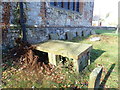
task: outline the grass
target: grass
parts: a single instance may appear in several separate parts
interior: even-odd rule
[[[96,30],[96,33],[99,33],[99,35],[92,35],[82,39],[84,40],[79,39],[82,37],[73,38],[75,39],[71,40],[73,42],[84,43],[93,45],[93,49],[91,52],[91,65],[88,66],[79,74],[67,68],[62,69],[60,66],[57,66],[55,70],[55,73],[51,75],[36,75],[34,71],[30,73],[26,71],[20,70],[15,69],[14,67],[10,69],[10,68],[4,71],[2,75],[2,79],[3,83],[2,87],[5,88],[30,88],[34,86],[34,87],[39,88],[60,88],[74,87],[83,88],[87,88],[88,84],[89,76],[91,72],[94,68],[98,66],[102,66],[103,67],[103,71],[101,80],[102,84],[105,84],[107,88],[118,88],[118,46],[117,41],[118,43],[118,38],[114,31]],[[89,39],[93,37],[99,37],[102,39],[99,41],[94,41],[96,42],[89,41],[91,40]]]
[[[115,30],[98,30],[100,29],[94,31],[98,34],[113,36],[117,36],[118,34],[117,35]]]
[[[91,55],[91,59],[94,65],[96,66],[101,65],[99,66],[103,66],[104,70],[103,69],[102,80],[110,70],[113,65],[115,64],[115,66],[110,74],[110,75],[106,83],[106,86],[110,88],[117,88],[118,86],[118,35],[114,33],[116,32],[114,30],[110,31],[100,30],[96,30],[96,33],[99,33],[99,35],[93,35],[82,41],[77,41],[78,42],[84,43],[91,44],[93,45],[93,49]],[[100,37],[101,39],[100,41],[92,42],[91,43],[90,38],[92,38],[93,37]],[[74,40],[76,41],[76,39]]]

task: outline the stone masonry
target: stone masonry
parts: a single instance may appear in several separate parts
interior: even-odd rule
[[[44,27],[46,28],[27,28],[27,41],[33,44],[36,43],[38,43],[49,40],[50,39],[53,39],[55,40],[57,36],[59,40],[63,39],[61,40],[67,40],[65,39],[71,40],[72,38],[71,39],[68,37],[73,37],[73,38],[77,36],[82,37],[83,36],[87,36],[93,33],[91,33],[93,30],[93,28],[89,28],[89,31],[88,28],[84,27],[76,27],[72,28],[66,27],[67,28],[61,27],[50,27],[52,28],[48,27],[49,28]],[[51,38],[50,37],[50,35],[53,35],[53,37]],[[69,35],[66,34],[69,32]],[[54,35],[52,34],[56,34]]]
[[[75,37],[78,36],[87,36],[91,34],[92,34],[93,28],[91,28],[92,22],[93,12],[94,2],[80,2],[80,12],[73,11],[64,9],[65,8],[61,8],[53,6],[50,5],[50,2],[46,2],[48,1],[44,2],[25,2],[24,5],[24,11],[26,20],[26,24],[25,22],[27,29],[26,27],[27,33],[27,41],[32,44],[38,43],[46,41],[50,39],[66,39],[70,40]],[[8,28],[8,31],[6,37],[7,40],[3,41],[2,45],[4,50],[7,46],[8,47],[12,48],[15,44],[14,43],[15,38],[18,38],[20,35],[19,29],[17,28],[15,28],[11,27],[13,28]],[[15,6],[18,4],[15,2],[9,2],[11,6],[10,11],[10,18],[9,22],[10,24],[14,24],[14,20],[15,16],[12,13],[14,12]],[[3,20],[2,21],[1,19],[0,24],[5,22]],[[4,12],[4,9],[2,9],[1,3],[0,6],[3,12]],[[73,38],[70,38],[71,37]]]

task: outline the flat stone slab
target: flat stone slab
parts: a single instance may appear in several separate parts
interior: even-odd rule
[[[92,49],[92,45],[90,44],[77,43],[64,41],[56,40],[49,40],[49,41],[42,43],[34,45],[36,48],[36,49],[44,52],[51,53],[56,55],[60,55],[64,57],[68,57],[73,59],[78,60],[80,56],[81,57],[84,53],[85,52],[86,52]]]
[[[99,37],[93,37],[89,39],[91,40],[89,41],[100,41],[102,39]]]

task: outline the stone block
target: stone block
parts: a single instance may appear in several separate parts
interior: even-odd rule
[[[73,33],[72,31],[73,37],[76,37],[77,36],[75,30]]]
[[[86,37],[87,35],[87,30],[83,30],[83,36]]]
[[[56,55],[51,53],[48,53],[49,63],[50,63],[56,66]]]
[[[67,39],[66,38],[65,34],[63,34],[59,36],[59,39],[63,40]]]
[[[78,60],[80,60],[79,67],[79,71],[82,71],[88,64],[90,58],[88,57],[90,57],[89,54],[85,53],[83,54],[85,55],[81,56],[82,57]]]
[[[78,60],[73,60],[74,70],[78,72],[80,72],[84,69],[85,69],[86,66],[91,65],[89,64],[90,62],[90,52],[88,51],[89,52],[85,52],[81,57],[80,56]]]
[[[58,40],[59,38],[58,34],[49,34],[51,40]]]
[[[91,34],[90,30],[86,30],[86,36],[90,35]]]
[[[88,30],[83,30],[83,36],[85,37],[91,34],[91,32],[88,28]]]
[[[75,71],[79,72],[83,70],[88,64],[88,58],[87,60],[86,55],[83,55],[80,59],[76,60],[73,60],[73,63]]]
[[[79,70],[80,64],[80,58],[79,60],[75,60],[74,58],[73,63],[73,69],[77,72],[81,71]]]
[[[91,30],[91,35],[95,35],[97,33],[93,30]]]
[[[68,40],[72,40],[74,37],[73,33],[71,32],[66,32],[67,41]]]

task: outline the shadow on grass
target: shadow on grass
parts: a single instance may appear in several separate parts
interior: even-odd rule
[[[69,40],[67,41],[73,42],[77,42],[82,41],[89,38],[91,36],[89,35],[85,37],[85,36],[80,37],[78,36],[72,39],[73,40]]]
[[[104,50],[94,49],[92,49],[91,51],[90,60],[91,64],[92,63],[105,52]]]
[[[109,77],[115,66],[115,64],[112,64],[107,73],[102,81],[100,85],[100,88],[104,88],[107,81]]]

